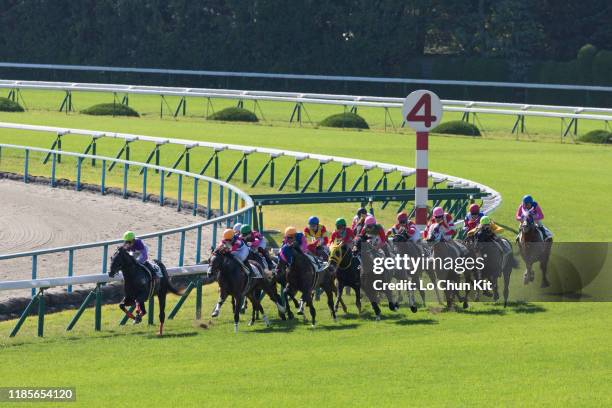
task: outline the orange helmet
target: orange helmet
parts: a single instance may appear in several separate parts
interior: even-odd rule
[[[234,230],[232,229],[225,229],[222,236],[223,238],[223,240],[230,240],[234,238],[235,234]]]
[[[285,229],[285,236],[288,237],[294,237],[296,234],[296,228],[292,226],[290,226]]]

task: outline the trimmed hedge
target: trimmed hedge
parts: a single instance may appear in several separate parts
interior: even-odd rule
[[[591,143],[608,144],[612,144],[612,132],[604,130],[594,130],[580,136],[579,140],[583,142]]]
[[[121,104],[117,103],[105,103],[92,106],[81,111],[81,113],[89,115],[112,116],[127,116],[138,117],[140,116],[137,111],[126,105]]]
[[[207,118],[211,120],[228,121],[251,122],[258,122],[257,116],[252,112],[243,108],[235,107],[230,107],[217,112],[216,112]]]
[[[463,135],[470,136],[481,136],[479,129],[474,125],[470,123],[464,121],[458,120],[456,120],[442,123],[431,130],[432,133],[445,134]]]
[[[329,127],[344,128],[348,128],[369,129],[369,126],[365,120],[360,116],[355,113],[350,112],[346,112],[329,116],[319,123],[320,126]]]
[[[24,109],[18,103],[11,100],[7,98],[1,97],[0,98],[0,111],[9,112],[24,112]]]

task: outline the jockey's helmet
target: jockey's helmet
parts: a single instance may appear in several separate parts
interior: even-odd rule
[[[361,217],[363,215],[367,215],[367,211],[366,208],[362,207],[360,207],[357,212],[357,217]]]
[[[491,224],[491,220],[490,217],[485,215],[480,220],[480,225],[489,225]]]
[[[525,195],[522,200],[523,205],[524,204],[528,204],[533,205],[534,201],[532,196],[530,195]]]
[[[135,240],[135,233],[131,231],[126,231],[123,235],[123,240],[127,242],[130,242]]]
[[[404,223],[408,221],[408,214],[404,211],[401,212],[397,214],[397,219],[398,223]]]
[[[376,220],[374,216],[372,215],[368,215],[365,219],[364,223],[366,227],[370,227],[376,224]]]
[[[247,235],[251,233],[252,231],[251,226],[248,224],[244,224],[240,229],[241,236],[242,235]]]
[[[231,240],[234,238],[235,234],[234,230],[227,228],[229,229],[225,229],[222,236],[224,241]]]
[[[440,218],[444,216],[444,211],[442,207],[435,207],[432,213],[435,218]]]
[[[346,227],[347,225],[346,220],[343,218],[338,218],[335,222],[336,227],[339,228],[342,226],[342,227]]]
[[[476,214],[478,214],[480,210],[480,206],[479,205],[474,203],[475,204],[470,205],[469,210],[470,214],[478,215]]]
[[[296,228],[292,226],[290,226],[285,229],[285,237],[291,238],[295,237],[296,233]]]
[[[319,221],[318,217],[314,216],[310,216],[308,220],[308,225],[318,225],[319,223]]]
[[[235,233],[239,233],[240,232],[243,225],[244,224],[238,223],[237,223],[233,226],[233,230]]]

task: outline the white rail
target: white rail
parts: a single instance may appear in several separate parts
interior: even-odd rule
[[[319,104],[353,107],[402,108],[403,98],[306,93],[241,90],[198,88],[162,87],[131,85],[33,81],[5,80],[0,80],[0,89],[29,89],[42,90],[121,93],[131,94],[173,96],[184,97],[196,97],[224,99]],[[478,101],[449,100],[442,100],[444,110],[450,112],[472,113],[517,116],[531,116],[566,119],[580,119],[604,121],[612,121],[612,109],[591,107],[526,104]]]
[[[45,289],[63,286],[87,284],[93,284],[123,281],[122,275],[118,275],[112,278],[106,274],[91,274],[68,277],[60,277],[26,280],[4,281],[0,282],[0,291],[30,289],[37,289],[41,288]],[[167,269],[168,275],[176,277],[207,273],[209,265],[205,264],[187,266],[170,268]]]
[[[184,146],[210,148],[219,151],[228,150],[239,151],[246,154],[259,153],[267,154],[278,157],[285,155],[300,160],[312,159],[321,162],[335,162],[347,167],[355,165],[369,170],[375,168],[387,173],[396,171],[406,176],[415,174],[416,170],[411,167],[397,165],[373,161],[326,155],[300,152],[269,148],[230,144],[208,142],[192,140],[168,138],[112,132],[34,125],[0,122],[0,128],[42,132],[53,132],[64,135],[69,134],[74,135],[96,137],[107,137],[133,141],[144,141],[159,144],[176,144]],[[483,200],[483,212],[489,213],[495,210],[502,202],[501,194],[488,186],[469,180],[436,172],[429,171],[428,175],[436,180],[446,180],[448,184],[455,187],[477,188],[489,194]]]
[[[612,92],[612,87],[585,85],[548,84],[487,81],[439,80],[423,79],[353,76],[325,75],[315,75],[272,73],[242,72],[204,70],[169,69],[126,67],[96,66],[53,64],[40,64],[5,62],[0,62],[0,67],[7,68],[39,69],[54,70],[109,72],[156,74],[175,75],[234,77],[310,80],[386,83],[420,84],[439,85],[513,88],[532,89],[548,89],[590,91]]]

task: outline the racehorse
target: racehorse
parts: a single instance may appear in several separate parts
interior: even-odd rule
[[[547,268],[552,246],[552,237],[548,237],[545,241],[542,235],[532,217],[528,217],[520,224],[520,231],[517,240],[521,255],[526,265],[523,282],[527,284],[535,279],[535,274],[533,270],[533,265],[539,261],[542,277],[541,288],[547,288],[550,284],[547,278]]]
[[[342,299],[343,289],[347,286],[354,289],[356,293],[356,305],[359,313],[361,313],[361,291],[360,268],[359,260],[346,245],[340,244],[332,244],[330,248],[329,263],[328,268],[331,274],[335,276],[338,283],[337,290],[337,296],[334,308],[337,313],[340,303],[347,314],[347,309]]]
[[[269,327],[269,321],[262,307],[259,295],[263,290],[275,303],[282,319],[284,318],[285,308],[282,304],[281,298],[276,291],[276,286],[271,276],[264,276],[263,271],[259,265],[255,262],[251,263],[252,266],[257,267],[262,277],[258,278],[250,277],[239,260],[234,257],[226,247],[220,246],[211,255],[209,262],[209,273],[216,278],[220,288],[220,301],[218,304],[223,302],[228,296],[231,296],[234,316],[234,332],[238,331],[239,316],[242,305],[242,301],[244,297],[248,298],[252,305],[252,315],[249,325],[254,324],[256,313],[261,312],[265,324]]]
[[[133,319],[135,324],[140,323],[143,317],[146,313],[145,303],[152,296],[157,295],[159,303],[159,318],[160,322],[159,335],[163,335],[163,327],[165,320],[165,312],[166,296],[169,291],[179,296],[183,293],[173,287],[169,279],[166,268],[162,262],[158,260],[154,261],[160,269],[162,274],[162,279],[158,278],[142,265],[122,246],[119,246],[111,258],[109,276],[114,277],[120,270],[124,278],[124,298],[119,305],[120,309],[130,318]],[[126,306],[136,306],[136,316],[127,310]]]
[[[403,231],[393,235],[391,239],[391,243],[393,251],[401,256],[406,255],[410,258],[418,258],[423,256],[427,251],[418,243],[411,240],[406,232]],[[423,270],[422,268],[414,271],[403,270],[398,272],[398,278],[407,280],[415,283],[421,280]],[[413,291],[409,291],[408,298],[411,311],[415,313],[417,310],[415,298]],[[426,307],[425,292],[423,289],[419,289],[419,291],[424,307]],[[436,282],[432,271],[427,271],[432,282]]]
[[[370,301],[376,316],[377,322],[381,317],[381,311],[379,305],[379,296],[381,291],[375,290],[375,281],[381,281],[385,283],[390,283],[394,276],[394,271],[385,269],[382,274],[375,274],[372,268],[367,265],[369,262],[364,263],[364,256],[369,261],[385,256],[384,252],[376,250],[372,245],[367,242],[364,244],[360,238],[355,241],[354,251],[362,251],[361,283],[361,287],[364,292]],[[399,308],[399,303],[393,299],[393,293],[386,285],[382,291],[387,299],[390,311],[397,311]]]
[[[510,277],[513,267],[517,267],[517,263],[511,251],[511,244],[506,238],[499,238],[502,242],[497,241],[494,233],[489,229],[479,229],[473,236],[466,240],[466,244],[472,251],[475,256],[480,257],[484,260],[484,268],[479,273],[480,277],[483,277],[492,282],[493,300],[496,301],[499,299],[498,285],[498,279],[501,273],[504,280],[504,288],[503,292],[504,300],[504,307],[507,307],[509,292]],[[507,254],[502,246],[506,246],[510,251]]]
[[[439,227],[435,227],[429,233],[429,237],[427,240],[431,249],[431,257],[434,261],[434,270],[438,280],[445,281],[454,284],[458,284],[460,280],[460,275],[463,275],[466,282],[470,281],[469,273],[467,271],[463,274],[459,274],[453,270],[442,267],[439,269],[437,263],[445,263],[447,259],[452,260],[452,265],[456,264],[456,259],[467,255],[467,249],[457,241],[446,241],[442,240],[442,232]],[[454,288],[444,290],[448,310],[453,308],[455,295],[463,304],[463,309],[469,308],[468,301],[469,289],[466,289],[464,297]],[[439,260],[442,262],[437,262]]]
[[[326,293],[327,299],[327,303],[334,321],[337,320],[333,301],[334,283],[331,273],[325,268],[319,272],[315,272],[315,267],[309,257],[296,248],[291,246],[289,250],[292,251],[293,260],[291,264],[287,264],[284,260],[280,260],[277,267],[278,273],[285,274],[284,279],[286,283],[285,292],[285,304],[289,311],[289,305],[288,298],[294,297],[297,291],[302,292],[302,301],[309,309],[313,328],[316,322],[316,311],[313,304],[313,294],[316,289],[321,288]],[[304,321],[306,317],[304,313]]]

